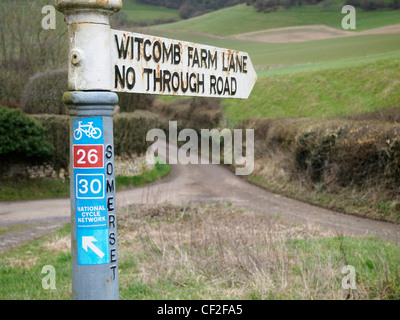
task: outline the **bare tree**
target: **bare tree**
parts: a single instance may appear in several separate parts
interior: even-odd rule
[[[40,71],[55,69],[65,63],[67,58],[67,45],[66,28],[61,15],[56,14],[56,29],[44,30],[42,27],[42,20],[45,15],[41,13],[43,6],[49,4],[49,0],[0,0],[0,66],[1,70],[0,77],[0,101],[18,101],[24,85],[32,75]]]

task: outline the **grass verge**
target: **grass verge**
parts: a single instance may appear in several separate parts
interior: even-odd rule
[[[117,190],[123,190],[128,189],[134,187],[142,186],[162,178],[163,177],[170,173],[170,166],[167,164],[161,164],[157,162],[154,169],[148,172],[143,173],[143,174],[130,177],[126,176],[116,176],[116,186]]]
[[[70,184],[68,179],[64,180],[58,179],[54,180],[38,178],[39,179],[8,179],[2,178],[0,181],[0,201],[34,200],[39,199],[62,198],[68,198],[70,195]],[[116,186],[117,190],[123,190],[144,185],[152,182],[165,176],[170,172],[170,168],[168,164],[161,164],[157,163],[154,169],[139,175],[130,177],[122,176],[116,176]]]
[[[118,218],[118,228],[120,295],[121,299],[399,299],[400,288],[399,273],[399,244],[372,238],[352,238],[308,225],[292,224],[282,218],[234,208],[231,204],[214,203],[202,205],[189,204],[178,206],[167,205],[159,206],[138,206],[126,209]],[[70,227],[68,226],[52,235],[33,242],[9,253],[0,255],[0,299],[71,299]],[[44,265],[53,265],[56,270],[56,290],[43,290],[41,283],[43,276],[40,271]],[[341,271],[345,265],[352,265],[355,269],[356,290],[342,289],[342,280],[345,275]]]

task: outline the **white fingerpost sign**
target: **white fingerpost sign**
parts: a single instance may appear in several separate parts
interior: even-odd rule
[[[112,91],[119,92],[157,94],[187,96],[238,98],[247,99],[256,81],[257,77],[248,53],[238,51],[181,41],[115,30],[111,30]]]

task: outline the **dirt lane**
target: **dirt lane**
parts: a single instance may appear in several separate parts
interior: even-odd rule
[[[227,168],[221,165],[179,165],[171,165],[171,174],[160,182],[136,189],[117,192],[117,208],[142,204],[160,204],[166,202],[174,204],[208,202],[218,201],[224,203],[230,202],[236,206],[247,208],[271,215],[278,215],[294,223],[302,223],[321,226],[332,231],[337,235],[378,236],[393,241],[399,241],[400,235],[400,226],[384,222],[372,220],[336,212],[271,193],[264,189],[250,183],[243,178],[237,176]],[[70,208],[69,199],[28,201],[20,202],[0,202],[0,232],[0,252],[4,252],[18,244],[37,238],[54,231],[70,222]]]

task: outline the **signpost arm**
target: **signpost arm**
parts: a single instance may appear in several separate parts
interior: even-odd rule
[[[71,118],[70,133],[71,184],[70,191],[71,202],[72,286],[73,299],[85,300],[92,299],[105,299],[110,300],[119,298],[118,279],[117,245],[113,131],[113,110],[118,101],[117,93],[111,92],[110,26],[108,18],[122,7],[122,0],[56,0],[56,8],[64,14],[68,29],[70,47],[69,52],[68,92],[64,94],[63,101],[68,106]]]

